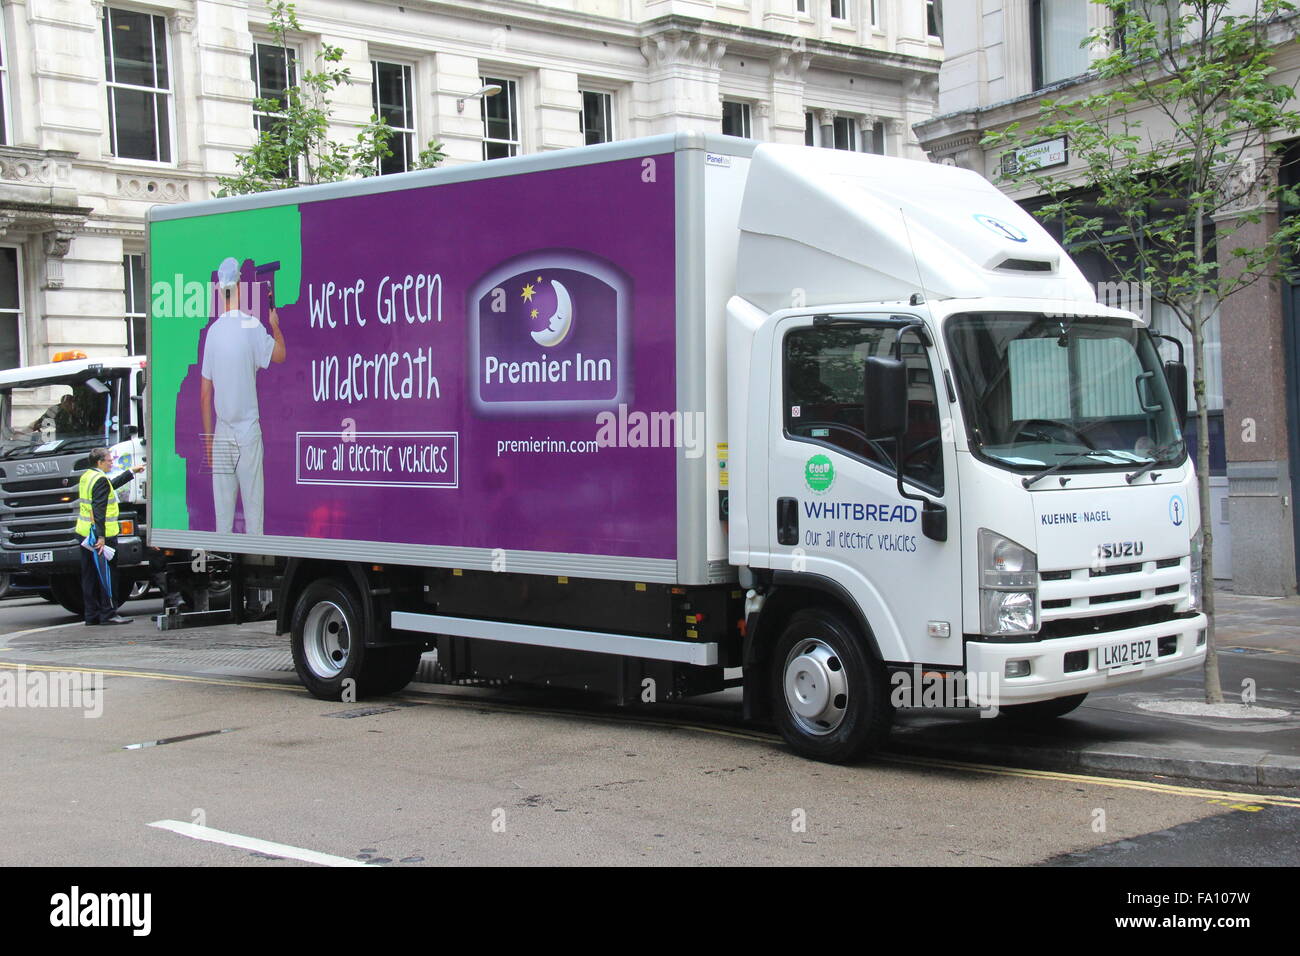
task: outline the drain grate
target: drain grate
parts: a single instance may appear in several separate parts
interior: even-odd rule
[[[367,707],[338,712],[330,713],[322,716],[333,718],[350,719],[387,713],[392,712],[396,712],[398,708],[389,706],[383,707]]]

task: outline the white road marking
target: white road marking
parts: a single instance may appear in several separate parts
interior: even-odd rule
[[[200,840],[325,866],[338,867],[361,867],[370,865],[365,862],[219,830],[175,820],[161,820],[149,824],[149,826],[170,831],[180,835]]]
[[[75,626],[84,626],[82,621],[73,621],[67,623],[23,630],[15,632],[0,634],[0,640],[8,641],[22,636]]]

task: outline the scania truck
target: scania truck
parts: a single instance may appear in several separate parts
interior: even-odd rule
[[[667,701],[741,685],[745,717],[774,723],[795,751],[818,760],[848,761],[881,745],[892,725],[899,682],[936,674],[1010,715],[1048,719],[1069,712],[1089,693],[1200,666],[1206,651],[1197,545],[1197,488],[1182,432],[1188,385],[1179,345],[1154,336],[1138,316],[1101,305],[1077,266],[1035,220],[976,173],[942,165],[686,132],[524,157],[154,209],[150,217],[150,541],[158,547],[233,552],[238,574],[271,595],[302,683],[323,700],[391,693],[410,681],[424,652],[435,649],[442,679],[585,689],[626,701]]]
[[[89,466],[88,452],[97,445],[110,448],[116,470],[143,462],[144,357],[90,358],[78,349],[56,352],[51,363],[0,371],[0,572],[16,585],[43,591],[70,612],[79,615],[83,610],[79,548],[75,527],[78,510],[78,478]],[[145,546],[145,480],[130,481],[118,491],[123,521],[114,563],[113,596],[122,602],[136,586],[147,586],[150,568]]]

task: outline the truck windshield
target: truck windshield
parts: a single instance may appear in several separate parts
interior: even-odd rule
[[[114,422],[118,413],[111,403],[114,381],[108,378],[39,384],[0,389],[0,458],[10,459],[30,455],[55,454],[88,449],[97,445],[112,444],[116,441]]]
[[[954,316],[947,324],[946,333],[973,451],[993,463],[1019,471],[1111,470],[1149,463],[1175,464],[1183,460],[1184,444],[1157,350],[1147,331],[1123,320],[1097,317],[1060,317],[1028,313],[973,313]]]

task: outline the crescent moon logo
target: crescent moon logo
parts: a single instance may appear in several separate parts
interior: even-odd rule
[[[554,347],[563,342],[571,330],[573,318],[573,310],[571,298],[567,290],[559,281],[550,280],[555,292],[557,301],[556,311],[550,318],[546,329],[529,333],[536,343],[547,348]]]

